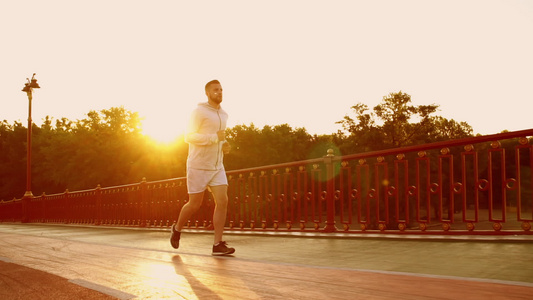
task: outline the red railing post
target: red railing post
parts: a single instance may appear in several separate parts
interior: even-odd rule
[[[69,218],[70,215],[71,217],[72,211],[70,211],[69,195],[69,191],[67,188],[64,193],[63,204],[63,222],[64,224],[68,224],[70,223]]]
[[[30,208],[31,200],[33,197],[33,195],[29,196],[30,195],[24,195],[24,197],[22,199],[22,214],[21,223],[26,223],[30,222]]]
[[[46,222],[46,218],[47,214],[46,213],[46,209],[45,200],[46,196],[45,192],[43,192],[40,198],[41,198],[40,206],[41,210],[40,214],[41,218],[40,217],[40,222],[44,223]]]
[[[101,186],[102,185],[98,184],[95,191],[96,200],[95,201],[95,222],[94,222],[97,226],[102,224],[102,198],[101,194],[102,194],[101,190]]]
[[[325,232],[333,232],[337,231],[335,224],[335,181],[333,160],[334,154],[334,149],[328,149],[327,154],[324,158],[327,179],[326,194],[326,207],[327,213],[326,220],[326,224],[323,230]]]
[[[150,221],[147,222],[148,212],[149,208],[150,210],[150,205],[147,200],[147,182],[145,177],[144,176],[140,184],[140,191],[141,195],[139,203],[138,202],[139,207],[135,208],[141,210],[140,215],[140,219],[139,227],[147,227],[150,223]]]

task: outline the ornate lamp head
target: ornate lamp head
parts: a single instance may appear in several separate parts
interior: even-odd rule
[[[30,79],[27,79],[28,82],[27,82],[22,90],[22,91],[27,93],[31,93],[33,88],[40,88],[39,84],[37,83],[37,79],[35,79],[35,74],[36,76],[35,72],[32,77],[31,82]]]

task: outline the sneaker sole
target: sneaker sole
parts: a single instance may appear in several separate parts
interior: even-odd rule
[[[234,251],[236,250],[231,250],[233,251],[223,252],[214,252],[213,251],[212,256],[221,256],[230,255],[236,252]]]

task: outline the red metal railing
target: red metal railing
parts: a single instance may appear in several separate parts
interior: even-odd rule
[[[229,198],[227,228],[238,231],[312,231],[357,233],[370,232],[380,233],[457,234],[533,234],[530,229],[533,218],[533,147],[527,137],[533,136],[533,129],[343,156],[335,156],[332,149],[322,158],[226,172],[229,179]],[[101,188],[35,197],[31,199],[0,202],[0,221],[50,222],[120,226],[168,227],[175,222],[182,207],[188,199],[185,177],[167,180]],[[188,223],[189,228],[210,229],[214,202],[207,193],[202,208]]]

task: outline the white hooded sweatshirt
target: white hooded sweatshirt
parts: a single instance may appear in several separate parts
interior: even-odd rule
[[[223,156],[222,145],[225,141],[219,141],[217,135],[217,131],[226,129],[228,114],[221,108],[217,109],[213,107],[206,102],[198,104],[197,108],[193,110],[191,117],[187,134],[185,140],[189,145],[189,150],[187,162],[187,168],[206,170],[219,170],[224,168],[223,163]]]

